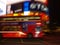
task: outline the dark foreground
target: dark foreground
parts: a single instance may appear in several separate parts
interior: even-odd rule
[[[4,39],[0,41],[0,45],[60,45],[60,33],[54,33],[52,34],[46,35],[42,38],[44,39]]]

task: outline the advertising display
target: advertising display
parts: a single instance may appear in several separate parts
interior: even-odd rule
[[[43,2],[44,1],[39,0],[41,1],[35,1],[37,0],[33,1],[26,1],[18,3],[12,4],[11,7],[10,11],[12,11],[12,13],[16,13],[14,14],[19,13],[21,13],[16,15],[17,16],[19,16],[17,15],[22,16],[35,15],[36,15],[37,12],[37,16],[38,15],[42,13],[46,13],[44,14],[49,15],[48,8],[47,0]]]
[[[22,2],[14,4],[11,5],[11,10],[14,12],[19,12],[24,11],[22,12],[27,11],[41,11],[39,12],[43,11],[47,11],[48,9],[47,5],[41,2],[37,2],[35,1],[33,2],[29,1],[25,1],[27,2]]]
[[[48,6],[47,5],[48,5],[48,1],[47,0],[34,0],[34,1],[31,1],[31,0],[22,0],[20,1],[20,0],[14,1],[14,0],[10,0],[10,1],[9,0],[5,0],[5,1],[0,1],[0,16],[4,15],[9,16],[9,15],[6,15],[6,14],[10,14],[10,16],[28,16],[28,15],[35,15],[35,13],[40,14],[40,12],[45,12],[46,14],[50,15],[48,14]],[[16,13],[19,13],[19,14],[16,14]],[[13,15],[11,13],[13,13]],[[9,3],[8,2],[9,2]],[[7,8],[7,9],[6,9]],[[37,12],[38,12],[38,13]],[[15,13],[15,14],[14,14]]]
[[[5,3],[1,1],[0,2],[0,16],[2,16],[6,15],[6,3]]]

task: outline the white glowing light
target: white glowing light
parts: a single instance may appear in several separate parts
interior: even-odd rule
[[[25,33],[21,32],[18,33],[21,35],[25,35]]]
[[[36,32],[35,37],[39,37],[38,36],[40,32],[41,31],[36,31],[35,34]]]
[[[29,15],[30,11],[24,11],[24,16],[25,16]]]
[[[38,34],[41,33],[39,32],[41,31],[38,31],[34,33]]]

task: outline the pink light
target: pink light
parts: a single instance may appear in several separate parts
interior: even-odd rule
[[[39,1],[43,3],[46,3],[48,1],[46,0],[36,0],[34,1]]]
[[[41,23],[36,23],[37,25],[41,25]]]

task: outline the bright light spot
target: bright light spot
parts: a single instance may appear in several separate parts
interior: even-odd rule
[[[47,0],[36,0],[34,1],[39,1],[45,3],[46,3]]]
[[[24,11],[24,16],[25,16],[29,15],[30,11]]]
[[[25,33],[21,32],[18,33],[21,35],[27,35]]]
[[[38,12],[34,14],[36,15],[40,14],[38,13]]]
[[[36,31],[35,34],[36,32],[35,37],[39,37],[38,36],[40,32],[41,31]]]
[[[47,7],[42,10],[47,11],[48,11],[48,8]]]
[[[39,31],[34,32],[37,34],[38,34],[41,32]]]
[[[35,23],[39,25],[42,23]]]
[[[18,14],[16,13],[12,16],[18,16]]]

